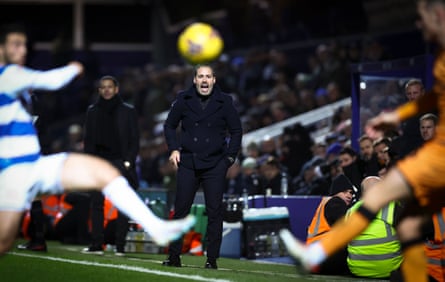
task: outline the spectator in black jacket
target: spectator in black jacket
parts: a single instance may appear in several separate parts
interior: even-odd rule
[[[88,108],[85,124],[84,149],[86,153],[98,156],[107,160],[118,169],[134,189],[138,189],[138,180],[135,168],[136,158],[139,151],[139,134],[136,110],[131,105],[124,103],[119,93],[119,84],[116,78],[109,76],[103,76],[99,82],[99,96],[97,102],[92,105]],[[91,254],[103,254],[104,232],[103,226],[104,218],[104,196],[99,192],[92,191],[91,198],[92,242],[90,246],[82,251],[82,253]],[[119,213],[116,229],[116,255],[124,255],[124,251],[125,239],[128,228],[128,218],[120,212]]]
[[[403,157],[419,147],[423,144],[423,140],[420,134],[419,129],[419,115],[407,120],[401,123],[401,127],[402,135],[398,138],[397,143],[398,143],[397,148],[400,157]],[[425,94],[425,89],[423,84],[421,80],[417,79],[410,79],[405,85],[405,94],[408,101],[416,100],[417,99]]]

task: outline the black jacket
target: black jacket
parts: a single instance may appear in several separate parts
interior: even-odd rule
[[[337,222],[340,218],[344,216],[349,208],[349,207],[345,202],[344,200],[339,197],[335,196],[334,196],[326,203],[325,208],[325,217],[329,225],[331,226]]]
[[[114,117],[117,126],[119,142],[122,154],[122,164],[126,161],[130,162],[130,167],[134,169],[137,156],[139,152],[139,135],[137,117],[137,113],[133,106],[122,102],[118,105],[116,110],[117,112]],[[97,139],[95,134],[99,125],[98,124],[98,105],[96,103],[88,107],[85,124],[84,141],[84,152],[90,154],[97,155],[96,149]]]
[[[210,100],[203,110],[194,85],[185,91],[179,93],[171,108],[164,125],[164,132],[169,151],[178,150],[181,152],[181,156],[180,163],[185,167],[193,169],[204,169],[214,167],[222,158],[226,157],[236,158],[241,148],[242,128],[239,115],[233,104],[232,97],[224,93],[215,85],[212,91]],[[181,121],[181,127],[180,136],[177,136],[176,130]]]

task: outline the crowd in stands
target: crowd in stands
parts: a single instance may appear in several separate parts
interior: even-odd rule
[[[245,133],[262,128],[294,116],[320,107],[350,96],[350,81],[349,64],[361,61],[375,61],[384,58],[384,48],[376,42],[366,41],[361,50],[357,44],[341,44],[334,42],[320,44],[314,48],[313,54],[306,58],[308,66],[304,69],[297,69],[291,64],[286,52],[275,49],[266,50],[254,49],[242,56],[231,56],[224,53],[215,64],[217,83],[222,90],[231,94],[242,117],[243,129]],[[127,68],[117,75],[120,82],[120,94],[125,101],[135,106],[139,115],[139,121],[141,136],[141,147],[139,157],[139,172],[141,187],[174,187],[172,172],[166,163],[167,153],[162,132],[163,116],[179,91],[190,86],[192,82],[193,68],[186,64],[171,65],[163,70],[149,64],[142,68]],[[328,147],[332,144],[314,144],[309,135],[310,130],[297,125],[293,128],[287,128],[280,139],[260,140],[250,146],[258,146],[258,152],[262,155],[271,155],[277,158],[279,165],[287,167],[290,181],[298,181],[292,188],[297,191],[304,181],[300,170],[304,164],[313,157],[313,151],[327,151],[336,149]],[[82,151],[82,127],[83,118],[79,118],[72,123],[58,138],[45,138],[45,130],[40,130],[45,152],[69,151]],[[97,90],[93,78],[86,75],[84,81],[77,81],[79,94],[58,96],[79,96],[77,101],[65,102],[59,105],[56,101],[49,103],[48,99],[58,99],[41,94],[44,104],[57,105],[58,111],[63,112],[62,108],[67,104],[82,104],[86,108],[79,111],[78,115],[83,116],[88,105],[97,100]],[[350,106],[337,109],[332,121],[332,132],[339,135],[342,143],[350,138]],[[47,119],[51,108],[45,108],[42,117],[42,125]],[[241,156],[240,165],[246,156]]]

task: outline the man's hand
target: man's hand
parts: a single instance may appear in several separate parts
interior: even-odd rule
[[[170,163],[176,168],[178,168],[178,165],[180,161],[180,152],[177,150],[173,150],[169,158]]]
[[[400,119],[395,111],[390,111],[392,112],[383,112],[368,121],[365,127],[365,131],[368,136],[373,139],[377,139],[383,137],[385,132],[389,129],[393,129],[397,127],[400,123]]]

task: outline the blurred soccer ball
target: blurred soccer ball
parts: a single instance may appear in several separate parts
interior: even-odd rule
[[[193,23],[185,28],[179,36],[177,43],[178,50],[182,57],[190,63],[195,64],[207,63],[217,58],[222,52],[224,43],[218,31],[210,25],[205,23]]]

